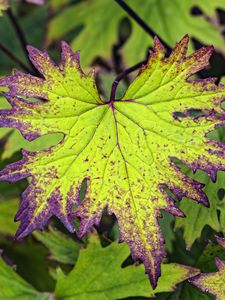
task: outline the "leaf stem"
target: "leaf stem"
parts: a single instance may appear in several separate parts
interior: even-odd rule
[[[38,74],[37,71],[33,65],[30,61],[29,59],[29,55],[27,50],[27,46],[28,44],[26,40],[26,38],[21,27],[18,22],[11,9],[12,8],[8,8],[7,11],[6,10],[8,16],[19,39],[23,50],[26,58],[28,62],[28,63],[31,68],[33,74],[36,75]]]
[[[21,68],[27,72],[30,72],[29,68],[19,59],[7,48],[4,45],[0,44],[0,50],[5,53],[8,57],[21,67]]]
[[[119,82],[127,75],[132,72],[138,69],[142,66],[147,63],[147,60],[143,60],[145,61],[142,61],[135,65],[127,69],[123,72],[116,76],[116,77],[112,85],[111,91],[110,100],[109,102],[113,102],[115,100],[116,92]]]

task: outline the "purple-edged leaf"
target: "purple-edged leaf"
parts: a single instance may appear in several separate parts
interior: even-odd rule
[[[2,11],[6,10],[8,7],[8,0],[0,0],[0,17],[2,15]]]
[[[108,102],[104,102],[100,99],[93,76],[84,74],[80,69],[78,53],[73,53],[67,44],[62,43],[62,62],[58,67],[47,54],[31,47],[28,48],[31,60],[43,77],[39,78],[16,71],[12,75],[1,79],[0,85],[9,87],[10,91],[6,96],[13,107],[0,113],[0,126],[19,128],[26,139],[31,140],[41,135],[60,132],[64,134],[64,138],[58,145],[47,150],[34,153],[23,150],[23,159],[5,168],[0,174],[0,179],[13,182],[28,177],[32,177],[29,187],[23,193],[21,206],[16,216],[21,223],[16,238],[22,238],[37,228],[43,228],[50,217],[55,214],[70,231],[74,230],[73,217],[78,216],[81,220],[78,235],[82,236],[95,224],[99,223],[103,210],[106,206],[110,214],[114,213],[118,220],[122,240],[129,244],[133,258],[142,260],[154,288],[160,273],[160,265],[165,253],[163,249],[163,240],[157,220],[162,209],[178,216],[184,216],[164,190],[166,186],[179,198],[185,196],[207,205],[207,200],[201,185],[183,174],[171,160],[175,157],[186,163],[193,170],[200,168],[206,171],[214,180],[218,169],[223,170],[225,165],[224,152],[224,145],[211,140],[205,135],[223,122],[221,104],[225,96],[225,86],[216,86],[213,79],[190,81],[189,77],[205,67],[213,51],[212,47],[204,47],[186,58],[188,38],[186,35],[176,46],[169,57],[165,57],[166,50],[156,37],[155,45],[147,64],[130,86],[122,99]],[[88,181],[88,186],[84,200],[79,204],[79,190],[85,177]],[[187,111],[192,108],[210,111],[197,118],[190,117]],[[20,97],[24,96],[42,98],[43,102],[29,103]],[[184,113],[185,118],[179,118],[174,114],[178,111]],[[74,203],[78,207],[73,211]]]
[[[225,262],[218,258],[215,258],[215,263],[218,269],[218,271],[213,273],[203,273],[197,276],[190,279],[189,282],[196,286],[203,291],[215,295],[217,300],[224,300],[225,298]],[[216,238],[217,242],[225,249],[225,238],[217,237]]]

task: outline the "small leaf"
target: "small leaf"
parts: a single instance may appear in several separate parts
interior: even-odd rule
[[[155,288],[160,272],[160,264],[165,254],[163,247],[163,240],[157,220],[162,209],[174,215],[183,216],[182,212],[177,208],[165,189],[169,189],[180,199],[184,196],[205,204],[208,203],[201,184],[186,176],[173,162],[173,157],[183,161],[194,171],[198,168],[204,170],[215,180],[217,170],[224,170],[225,166],[224,151],[225,145],[209,139],[207,133],[224,123],[223,111],[220,105],[225,96],[225,85],[216,86],[214,79],[192,81],[187,79],[208,65],[208,61],[213,51],[212,47],[203,47],[190,56],[185,57],[189,39],[186,35],[176,46],[169,57],[165,57],[166,49],[156,37],[154,48],[147,63],[125,93],[123,99],[104,101],[100,98],[92,75],[86,76],[80,68],[78,53],[73,53],[66,43],[62,43],[62,62],[58,67],[45,53],[29,46],[30,59],[44,78],[39,78],[16,71],[11,75],[0,80],[0,85],[9,87],[10,91],[6,96],[13,108],[1,111],[0,124],[4,127],[18,128],[27,140],[31,140],[50,133],[64,133],[64,138],[58,145],[47,150],[36,152],[23,151],[23,159],[8,166],[0,172],[0,180],[13,182],[32,176],[32,180],[22,196],[22,203],[15,219],[21,222],[16,238],[22,238],[37,228],[42,229],[50,217],[56,215],[70,231],[74,231],[73,217],[78,216],[81,220],[77,236],[81,237],[95,224],[99,224],[103,210],[107,207],[109,214],[114,213],[118,220],[121,239],[129,244],[134,259],[139,259],[143,261],[152,284]],[[79,199],[80,188],[85,178],[89,182],[84,200],[80,204]],[[209,111],[196,118],[188,114],[189,108]],[[44,100],[32,103],[25,101],[21,96],[33,97]],[[185,117],[179,118],[174,114],[179,110]]]
[[[207,273],[201,274],[189,280],[189,281],[203,291],[215,295],[217,300],[224,300],[225,298],[225,262],[219,259],[219,258],[215,258],[215,263],[218,269],[218,271],[213,273]]]
[[[215,263],[218,269],[218,271],[213,273],[203,273],[189,280],[189,282],[196,286],[203,291],[215,295],[217,300],[224,300],[225,298],[225,261],[220,260],[218,257],[215,259]],[[217,239],[218,243],[224,247],[225,247],[225,239],[223,238],[217,237]]]
[[[175,285],[198,273],[197,269],[177,264],[162,264],[162,275],[159,280],[157,288],[154,291],[149,285],[148,279],[146,275],[144,275],[144,269],[143,265],[136,266],[132,265],[122,268],[120,267],[129,254],[129,248],[124,244],[111,243],[108,247],[103,248],[97,243],[92,243],[85,249],[80,251],[79,257],[75,267],[68,275],[64,275],[60,269],[57,274],[56,295],[61,299],[76,300],[74,299],[85,300],[114,300],[129,297],[139,296],[148,297],[153,297],[156,293],[173,291],[175,289]]]
[[[49,227],[49,231],[39,232],[34,232],[34,235],[36,239],[44,244],[49,250],[51,254],[50,258],[59,262],[67,264],[73,264],[76,262],[79,252],[80,249],[80,245],[76,242],[64,234],[51,227]]]

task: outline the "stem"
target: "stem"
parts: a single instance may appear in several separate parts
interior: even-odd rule
[[[150,36],[154,38],[157,34],[139,17],[133,9],[124,2],[124,0],[115,0],[128,14],[131,18],[135,20],[139,26],[147,32]],[[141,67],[142,65],[147,63],[147,60],[145,60],[129,68],[123,72],[118,75],[115,79],[112,85],[110,98],[110,102],[115,100],[116,91],[119,83],[125,76]],[[162,42],[170,53],[172,49],[168,44],[167,42],[166,42],[161,38],[160,39]]]
[[[150,28],[147,23],[140,18],[133,9],[124,2],[124,0],[115,0],[128,14],[130,17],[136,21],[138,25],[152,37],[154,38],[157,35],[155,31]],[[164,45],[165,45],[167,49],[171,51],[172,50],[170,46],[169,46],[167,42],[165,42],[160,36],[160,39]]]
[[[110,102],[114,101],[115,100],[116,92],[117,88],[119,83],[123,78],[124,77],[130,73],[138,69],[143,65],[147,63],[147,60],[143,60],[145,61],[142,61],[135,65],[127,69],[123,72],[116,76],[116,77],[112,85],[110,98]]]
[[[36,75],[38,74],[37,71],[29,59],[29,54],[26,47],[28,43],[27,42],[24,34],[22,29],[19,24],[12,11],[9,7],[6,12],[7,12],[9,18],[19,39],[23,50],[26,58],[32,70],[33,70],[32,73]]]
[[[30,72],[29,68],[20,60],[8,49],[4,46],[4,45],[0,44],[0,50],[3,52],[11,59],[17,64],[24,70],[27,72]]]

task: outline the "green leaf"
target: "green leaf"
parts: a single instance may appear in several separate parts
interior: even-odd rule
[[[212,19],[217,20],[216,11],[217,8],[225,9],[225,2],[220,0],[213,1],[209,0],[187,0],[183,1],[175,0],[162,0],[158,1],[152,0],[145,0],[142,6],[135,0],[127,0],[127,2],[134,10],[152,29],[172,47],[184,34],[188,33],[193,38],[204,44],[209,45],[213,44],[217,49],[224,53],[224,40],[221,34],[220,28],[211,22],[209,22],[209,18],[203,15],[198,16],[190,14],[193,7],[198,7],[209,17],[214,18]],[[152,46],[152,39],[148,38],[144,30],[132,20],[132,35],[124,47],[123,52],[125,59],[129,64],[134,64],[144,59],[146,51],[151,44]]]
[[[154,288],[160,273],[160,264],[165,254],[163,247],[163,240],[157,220],[162,209],[174,215],[183,216],[182,212],[176,207],[172,198],[165,190],[169,189],[179,198],[184,196],[206,204],[207,200],[200,184],[185,175],[172,161],[175,157],[184,162],[194,171],[198,168],[205,170],[215,180],[217,170],[224,170],[225,160],[221,155],[224,151],[224,144],[209,139],[207,134],[223,123],[221,103],[225,96],[225,86],[216,86],[214,79],[192,81],[186,80],[191,76],[208,65],[208,61],[213,51],[212,47],[204,47],[186,58],[188,36],[185,36],[176,46],[169,57],[165,57],[166,50],[157,38],[150,59],[130,86],[121,100],[104,101],[100,98],[92,75],[85,75],[80,69],[78,53],[73,53],[66,43],[62,43],[62,62],[58,67],[45,53],[29,46],[30,58],[44,78],[39,78],[16,71],[11,75],[0,80],[0,85],[9,87],[10,91],[7,96],[13,108],[1,111],[0,124],[5,127],[17,127],[28,140],[32,140],[41,135],[60,132],[64,134],[64,138],[58,145],[47,150],[36,152],[23,151],[23,159],[8,166],[0,172],[0,180],[13,182],[32,176],[32,181],[22,196],[22,203],[15,219],[21,221],[16,237],[22,238],[37,228],[43,228],[49,218],[53,215],[57,216],[71,232],[75,231],[73,217],[78,216],[81,220],[77,236],[81,237],[95,224],[99,224],[103,210],[107,206],[109,214],[115,213],[120,229],[121,240],[126,241],[130,246],[133,258],[142,260]],[[85,178],[89,182],[84,200],[80,203],[79,198],[80,188]],[[197,118],[188,114],[189,108],[209,111]],[[46,101],[29,103],[21,96],[41,98]],[[179,119],[175,114],[178,110],[185,116]]]
[[[64,234],[51,227],[49,227],[49,231],[39,232],[34,232],[34,235],[36,239],[44,244],[49,250],[51,254],[50,258],[59,262],[67,264],[74,264],[76,261],[79,253],[80,247],[79,243],[70,238]]]
[[[14,217],[16,212],[17,212],[19,205],[19,199],[9,199],[5,200],[0,200],[0,233],[8,235],[14,235],[15,233],[18,228],[18,224],[14,222]]]
[[[21,300],[51,300],[50,295],[46,294],[42,294],[37,291],[14,271],[12,267],[8,266],[3,260],[4,259],[0,258],[0,300],[14,300],[12,299]]]
[[[216,257],[218,257],[222,260],[225,260],[225,253],[224,249],[220,245],[216,245],[210,242],[206,247],[200,257],[198,261],[196,266],[204,272],[210,272],[215,271],[216,268],[215,267],[214,261]]]
[[[119,24],[122,19],[126,17],[131,21],[132,27],[132,33],[123,50],[124,58],[127,64],[135,64],[144,59],[148,49],[153,43],[153,39],[147,35],[145,31],[131,19],[115,1],[107,0],[87,0],[74,5],[61,11],[50,21],[48,29],[48,39],[49,43],[62,37],[76,28],[79,32],[71,43],[73,49],[81,51],[82,64],[86,66],[92,62],[96,57],[101,56],[109,59],[111,56],[111,46],[117,42]],[[191,14],[191,9],[196,6],[200,8],[210,17],[216,19],[216,8],[225,9],[225,5],[224,1],[218,0],[214,1],[208,0],[188,0],[182,1],[176,0],[162,0],[158,1],[152,0],[142,0],[140,6],[140,2],[136,0],[127,0],[126,2],[150,27],[172,47],[182,36],[188,32],[191,36],[204,44],[214,44],[217,49],[224,52],[224,41],[219,28],[213,24],[204,16],[195,16]]]
[[[98,243],[92,243],[85,249],[80,251],[79,257],[75,267],[68,275],[64,275],[62,271],[58,270],[57,276],[58,276],[55,295],[61,299],[76,300],[114,300],[134,296],[152,297],[159,293],[172,291],[175,289],[175,285],[198,273],[197,269],[173,263],[162,265],[162,275],[159,280],[157,288],[154,291],[149,285],[148,278],[144,273],[144,269],[143,265],[132,265],[125,267],[120,267],[129,254],[129,248],[124,244],[113,243],[103,249]]]
[[[182,219],[180,218],[176,218],[175,228],[184,228],[184,238],[189,249],[193,245],[194,241],[201,236],[201,232],[206,225],[208,225],[213,229],[218,232],[225,232],[225,198],[219,199],[218,196],[218,191],[224,188],[225,173],[218,171],[217,174],[217,181],[213,182],[206,174],[204,176],[197,174],[191,177],[201,182],[205,185],[204,191],[208,197],[209,202],[209,206],[208,208],[193,202],[188,199],[182,199],[181,203],[179,207],[185,214],[186,218]],[[220,214],[217,212],[220,211]]]
[[[11,130],[13,129],[5,128],[0,128],[0,141],[5,145],[2,148],[1,160],[4,160],[10,158],[14,153],[23,149],[31,151],[37,151],[45,149],[55,145],[59,143],[62,138],[62,134],[58,134],[46,135],[41,137],[31,142],[27,141],[21,134],[17,129]],[[6,109],[11,108],[9,104],[3,96],[1,97],[0,95],[0,109]]]

